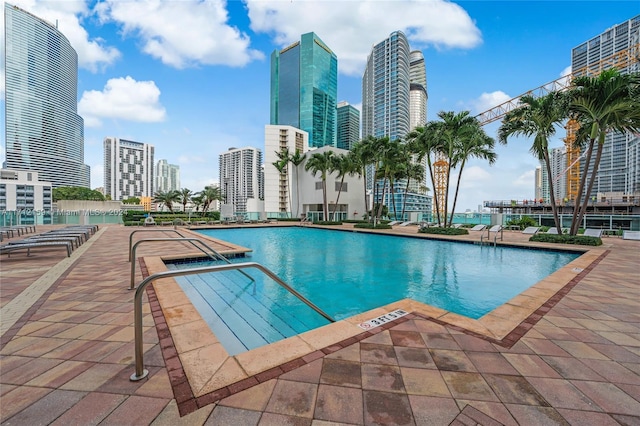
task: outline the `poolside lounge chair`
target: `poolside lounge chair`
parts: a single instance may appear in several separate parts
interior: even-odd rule
[[[624,230],[623,233],[622,238],[626,240],[640,240],[640,231],[636,231]]]
[[[486,227],[487,226],[483,224],[478,224],[468,230],[470,231],[483,231]]]
[[[545,233],[547,234],[551,234],[558,235],[558,232],[556,227],[552,227]],[[568,230],[568,228],[562,228],[562,232],[563,234],[567,232]]]
[[[397,225],[402,223],[402,221],[396,220],[394,221],[392,221],[387,224],[390,226],[392,226]]]
[[[50,247],[54,247],[58,246],[65,247],[67,251],[67,257],[71,257],[72,245],[69,241],[39,241],[37,242],[21,244],[9,244],[0,246],[0,254],[8,254],[10,258],[10,253],[14,251],[23,250],[27,249],[27,256],[30,256],[30,251],[35,248]]]
[[[583,236],[585,236],[598,237],[599,239],[602,235],[602,229],[586,228],[583,234]]]
[[[407,221],[399,224],[398,226],[406,226],[413,225],[417,225],[419,224],[415,221]]]
[[[522,234],[528,234],[532,235],[537,233],[539,231],[540,227],[531,226],[526,228],[522,231]]]
[[[40,235],[36,235],[19,240],[13,241],[8,242],[8,245],[24,244],[28,244],[36,242],[44,242],[61,241],[65,241],[71,243],[72,249],[79,247],[82,243],[81,239],[77,236],[62,236]]]

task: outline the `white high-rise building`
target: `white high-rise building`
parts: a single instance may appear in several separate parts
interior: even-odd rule
[[[180,169],[179,165],[169,164],[166,159],[162,159],[157,162],[155,173],[156,180],[155,183],[154,192],[167,192],[175,190],[180,190]]]
[[[387,136],[392,140],[399,139],[405,136],[410,130],[410,51],[408,41],[404,33],[400,31],[395,31],[386,39],[374,46],[367,59],[367,63],[362,82],[362,137],[366,139],[367,136],[382,137]]]
[[[219,166],[220,188],[223,199],[223,204],[232,205],[234,214],[238,213],[242,214],[252,212],[257,212],[262,211],[264,196],[264,189],[262,165],[262,153],[259,149],[252,147],[246,147],[242,148],[231,148],[219,156]]]
[[[426,69],[424,58],[422,51],[417,50],[410,53],[410,66],[409,70],[410,74],[410,128],[412,130],[419,126],[424,126],[427,120],[427,103],[428,99]]]
[[[607,134],[603,147],[602,155],[591,196],[595,196],[598,193],[614,193],[631,194],[640,192],[640,179],[638,168],[631,164],[634,159],[630,155],[636,136],[631,133],[612,132]],[[576,76],[591,74],[590,69],[602,60],[609,58],[623,51],[636,48],[640,42],[640,14],[629,20],[614,26],[587,41],[572,49],[572,73]],[[631,60],[627,67],[618,69],[623,73],[640,72],[640,62]],[[580,162],[580,173],[586,173],[584,161]]]
[[[115,201],[126,199],[132,197],[154,197],[154,145],[122,139],[115,137],[106,137],[104,141],[104,182],[105,194]]]
[[[265,156],[264,179],[265,210],[268,214],[277,213],[290,217],[298,217],[301,212],[296,210],[296,206],[299,206],[300,190],[297,186],[299,170],[289,161],[287,168],[281,174],[272,163],[279,161],[277,153],[281,153],[287,150],[291,156],[298,151],[302,156],[309,151],[309,142],[308,133],[300,129],[291,126],[277,125],[266,125],[265,130]]]
[[[566,148],[564,146],[551,149],[549,152],[549,156],[552,175],[553,176],[549,177],[546,166],[542,160],[541,163],[542,197],[545,202],[550,202],[550,181],[553,181],[554,191],[554,195],[556,203],[561,203],[566,196],[567,192],[567,174],[566,165],[567,161]]]
[[[5,3],[5,115],[6,167],[10,169],[37,172],[44,181],[51,182],[53,187],[66,186],[90,187],[90,169],[84,162],[84,121],[77,113],[77,81],[78,63],[77,54],[65,36],[53,25],[18,7]]]

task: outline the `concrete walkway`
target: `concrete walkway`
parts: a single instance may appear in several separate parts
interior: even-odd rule
[[[132,228],[104,226],[67,259],[63,250],[34,251],[30,257],[17,253],[1,259],[0,423],[8,425],[145,425],[256,425],[330,425],[334,424],[385,425],[537,425],[548,424],[597,425],[640,425],[640,242],[604,237],[605,255],[572,287],[556,295],[527,320],[527,331],[514,342],[492,341],[460,328],[414,313],[353,339],[345,339],[282,366],[238,383],[227,395],[221,393],[189,402],[184,393],[191,385],[179,366],[174,364],[176,348],[165,343],[162,312],[145,303],[144,326],[144,349],[148,378],[135,383],[128,380],[133,371],[133,294],[129,289],[128,238]],[[182,243],[140,246],[139,257],[193,253],[193,247]],[[527,237],[517,232],[505,232],[505,242],[526,244]],[[416,235],[416,227],[395,228],[390,232]],[[223,251],[236,249],[222,244],[214,248]]]

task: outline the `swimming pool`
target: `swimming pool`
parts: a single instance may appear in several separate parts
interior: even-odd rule
[[[573,252],[536,250],[500,246],[496,247],[418,238],[295,227],[203,230],[199,233],[253,249],[247,258],[235,258],[234,262],[254,261],[263,264],[325,312],[338,320],[406,298],[412,299],[475,319],[491,311],[579,256]],[[256,279],[255,284],[236,271],[181,277],[176,279],[231,355],[266,344],[327,324],[326,320],[256,270],[245,270]],[[169,268],[194,266],[175,264]]]

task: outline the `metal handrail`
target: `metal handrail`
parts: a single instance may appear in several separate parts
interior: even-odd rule
[[[182,242],[181,241],[189,242],[213,260],[222,260],[229,264],[233,263],[224,256],[209,246],[203,241],[197,238],[192,238],[184,237],[182,238],[155,238],[143,239],[136,242],[131,249],[130,254],[131,259],[135,260],[135,253],[138,245],[143,242],[150,242],[154,241],[158,242],[163,241],[165,242],[170,241]],[[134,289],[135,273],[135,261],[131,261],[130,290]],[[194,241],[197,241],[210,251],[210,253],[195,245]],[[244,271],[239,271],[252,281],[256,281]]]
[[[131,252],[133,241],[133,235],[138,232],[173,232],[184,238],[185,236],[177,230],[175,229],[140,229],[132,231],[129,237],[129,260],[127,261],[131,262],[132,258],[131,257]],[[190,244],[194,245],[196,244],[192,243]]]
[[[271,271],[259,263],[253,262],[242,263],[202,267],[180,270],[167,271],[156,273],[148,277],[141,282],[136,289],[134,300],[135,366],[135,373],[130,376],[130,381],[137,381],[145,378],[148,374],[148,370],[144,369],[142,317],[142,299],[144,290],[146,286],[157,279],[196,274],[247,268],[256,268],[260,270],[304,303],[326,319],[332,323],[337,321],[331,317],[295,290],[287,284]]]

